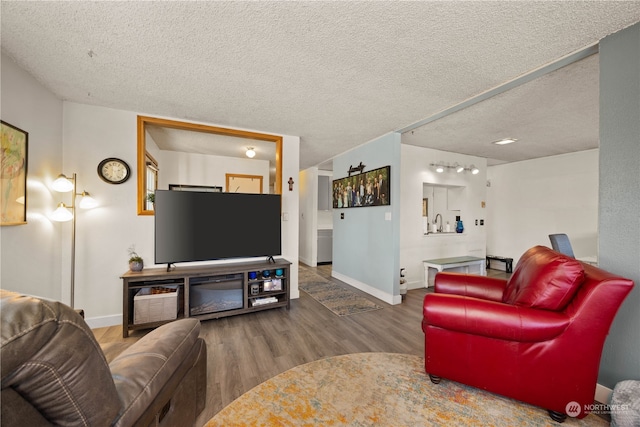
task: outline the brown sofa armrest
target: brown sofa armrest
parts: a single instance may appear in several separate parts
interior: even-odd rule
[[[182,319],[164,325],[154,330],[123,352],[110,363],[111,372],[119,395],[123,405],[123,409],[116,419],[115,426],[131,426],[147,411],[151,404],[167,385],[169,381],[185,362],[193,351],[198,339],[200,328],[200,322],[196,319]]]

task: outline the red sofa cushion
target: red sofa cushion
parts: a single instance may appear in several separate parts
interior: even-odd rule
[[[536,246],[525,252],[519,261],[513,274],[507,284],[503,297],[504,303],[527,307],[557,311],[562,310],[573,297],[577,290],[584,280],[584,272],[581,262],[543,246]]]

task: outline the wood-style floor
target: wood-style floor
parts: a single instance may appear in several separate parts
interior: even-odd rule
[[[208,361],[207,406],[198,419],[196,426],[202,426],[215,414],[245,392],[268,379],[295,366],[331,356],[362,352],[388,352],[424,355],[424,338],[421,328],[423,297],[433,288],[409,290],[403,304],[392,306],[330,277],[332,265],[325,265],[315,269],[318,274],[333,282],[360,293],[380,305],[383,309],[342,317],[337,316],[302,291],[299,299],[292,300],[290,310],[281,308],[202,322],[201,336],[207,341]],[[129,338],[123,339],[120,325],[93,330],[99,342],[122,348],[130,345],[144,335],[145,331],[134,331]]]

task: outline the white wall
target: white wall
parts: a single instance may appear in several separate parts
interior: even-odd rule
[[[60,300],[69,287],[68,281],[61,281],[61,268],[68,268],[66,264],[61,266],[61,239],[62,225],[49,220],[48,216],[60,201],[70,202],[60,194],[50,190],[50,183],[62,172],[62,102],[49,91],[40,85],[33,77],[20,68],[8,57],[2,54],[1,61],[1,120],[28,132],[27,225],[0,227],[0,286],[4,289]]]
[[[598,149],[488,167],[488,179],[491,185],[487,190],[487,253],[500,256],[510,257],[514,259],[514,267],[521,255],[529,248],[536,245],[551,246],[548,235],[555,233],[567,233],[577,258],[597,255],[598,211]]]
[[[136,176],[121,185],[109,185],[100,180],[96,173],[96,165],[105,157],[118,157],[128,162],[135,172],[136,154],[137,113],[75,103],[64,102],[64,137],[65,169],[77,171],[83,189],[89,190],[100,203],[100,208],[80,213],[78,220],[76,266],[76,306],[85,308],[86,316],[97,324],[118,324],[122,309],[122,286],[119,278],[127,269],[127,249],[132,243],[145,261],[145,266],[152,267],[154,257],[153,216],[137,216],[136,211]],[[299,295],[297,285],[298,235],[298,193],[296,188],[290,193],[287,186],[282,194],[283,214],[282,247],[283,251],[282,257],[292,261],[291,296],[296,299]],[[283,177],[293,175],[293,171],[297,172],[299,153],[299,137],[283,136]]]
[[[127,270],[128,246],[135,244],[147,267],[153,265],[153,217],[136,215],[136,141],[137,129],[136,118],[138,113],[61,101],[10,60],[2,55],[2,119],[29,132],[28,197],[28,225],[1,228],[2,288],[69,302],[71,243],[70,223],[54,223],[47,218],[59,201],[70,202],[70,195],[52,192],[49,185],[59,173],[78,173],[78,191],[88,190],[101,205],[94,210],[78,210],[76,243],[75,306],[84,308],[89,324],[93,327],[120,324],[122,312],[122,287],[120,275]],[[292,192],[283,187],[282,200],[283,212],[282,257],[292,261],[291,278],[291,296],[298,299],[298,188],[295,184]],[[108,157],[119,157],[131,165],[132,178],[120,185],[108,185],[97,176],[98,162]],[[283,179],[297,176],[299,167],[299,137],[283,135]]]
[[[225,191],[234,192],[235,189],[226,190],[226,173],[262,176],[262,193],[269,194],[269,161],[265,160],[238,158],[161,150],[157,159],[161,170],[159,177],[159,189],[168,189],[170,184],[219,186]]]
[[[487,209],[482,207],[482,202],[486,200],[486,159],[402,144],[401,149],[401,162],[400,261],[401,268],[406,268],[405,275],[408,289],[416,288],[424,286],[424,272],[422,260],[458,256],[468,256],[485,257],[486,231],[489,225],[475,226],[475,219],[484,219],[487,225]],[[444,215],[444,223],[455,220],[455,215],[460,215],[465,228],[463,234],[423,234],[422,210],[423,188],[424,183],[462,187],[461,192],[460,212],[444,211],[436,212]],[[468,166],[472,164],[479,168],[480,172],[476,175],[466,172],[458,174],[452,169],[447,169],[442,173],[437,173],[430,164],[440,162],[451,164],[458,163]],[[435,218],[430,217],[428,221],[433,222]],[[450,227],[455,228],[453,221]]]
[[[328,176],[331,181],[333,175],[331,171],[320,170],[316,167],[312,167],[300,172],[300,231],[299,235],[300,241],[300,261],[309,266],[313,267],[317,266],[318,256],[318,229],[329,230],[333,228],[333,210],[318,210],[318,176]]]
[[[317,199],[318,177],[318,167],[313,167],[299,172],[300,192],[300,220],[299,239],[300,261],[309,266],[315,267],[317,264]]]

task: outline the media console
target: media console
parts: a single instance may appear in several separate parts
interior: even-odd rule
[[[128,337],[129,331],[134,330],[154,328],[179,318],[192,317],[202,320],[212,319],[280,307],[290,308],[290,262],[284,259],[276,259],[275,262],[257,261],[215,265],[178,267],[170,271],[165,268],[157,268],[145,269],[139,272],[128,271],[121,276],[123,283],[123,338]]]

